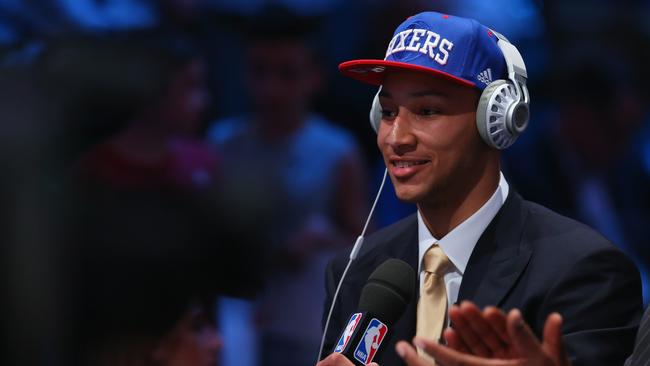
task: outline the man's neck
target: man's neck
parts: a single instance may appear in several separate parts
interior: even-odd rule
[[[439,199],[418,203],[418,208],[423,219],[427,227],[434,237],[440,239],[446,235],[457,226],[471,216],[483,206],[495,192],[499,185],[500,173],[499,168],[493,170],[487,175],[481,178],[477,183],[464,188],[448,192],[437,192]]]

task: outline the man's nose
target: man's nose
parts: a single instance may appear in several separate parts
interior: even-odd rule
[[[404,115],[404,113],[400,113],[394,120],[390,128],[387,138],[387,143],[389,144],[396,154],[404,153],[415,149],[417,140],[413,133],[411,123],[409,117]]]

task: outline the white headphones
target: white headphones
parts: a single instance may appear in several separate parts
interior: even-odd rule
[[[500,150],[509,147],[526,128],[529,120],[529,108],[530,100],[528,90],[526,86],[527,72],[523,59],[517,48],[513,45],[502,35],[497,32],[491,31],[499,38],[497,43],[503,54],[507,66],[508,80],[500,79],[491,82],[483,91],[477,105],[476,122],[479,133],[484,142],[490,146]],[[382,118],[382,110],[379,100],[380,87],[373,100],[369,117],[372,128],[377,132]]]

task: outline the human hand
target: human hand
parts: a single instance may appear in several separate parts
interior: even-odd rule
[[[514,350],[511,346],[511,340],[507,330],[507,320],[506,316],[502,311],[495,307],[486,307],[483,312],[471,302],[467,301],[463,301],[459,306],[455,305],[450,308],[449,316],[454,328],[448,328],[443,332],[443,336],[447,342],[449,347],[463,353],[470,354],[482,357],[507,359],[516,357]]]
[[[566,356],[563,345],[561,335],[562,318],[559,314],[553,313],[547,318],[544,329],[544,340],[541,344],[524,321],[519,311],[515,309],[507,315],[504,329],[510,342],[503,351],[514,358],[503,358],[480,356],[465,353],[461,351],[426,340],[415,338],[413,344],[417,347],[422,349],[434,358],[438,364],[448,366],[570,366],[570,362]],[[405,341],[397,343],[396,350],[409,366],[432,366],[432,363],[419,357],[415,349]]]

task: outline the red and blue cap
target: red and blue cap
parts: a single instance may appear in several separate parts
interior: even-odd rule
[[[346,76],[374,85],[381,85],[386,74],[392,70],[407,70],[423,72],[469,87],[475,87],[482,90],[494,80],[507,78],[506,63],[502,52],[497,43],[499,39],[495,33],[475,20],[433,12],[424,12],[408,18],[396,29],[387,49],[385,58],[381,60],[364,59],[348,61],[339,65],[339,70]]]

